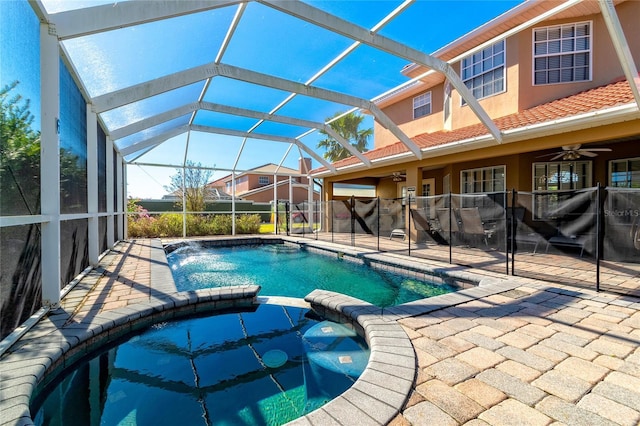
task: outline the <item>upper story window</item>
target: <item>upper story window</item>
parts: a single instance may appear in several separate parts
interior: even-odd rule
[[[533,61],[534,71],[534,85],[538,85],[591,80],[591,22],[585,22],[579,23],[538,28],[533,30],[534,56]]]
[[[632,158],[630,159],[614,160],[610,162],[609,169],[610,169],[609,178],[610,186],[622,188],[640,188],[640,158]]]
[[[259,176],[259,177],[258,181],[259,185],[267,185],[270,183],[269,178],[268,176]]]
[[[461,194],[482,193],[487,193],[504,191],[505,187],[505,166],[485,167],[487,168],[470,169],[461,171]]]
[[[501,40],[483,50],[468,56],[462,60],[462,80],[471,91],[475,98],[479,99],[503,92],[505,89],[505,41]]]
[[[426,93],[422,94],[413,98],[413,117],[414,119],[431,114],[431,92]]]

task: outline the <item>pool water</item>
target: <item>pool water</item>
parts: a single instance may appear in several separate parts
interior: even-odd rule
[[[329,256],[309,252],[289,245],[277,244],[264,244],[266,245],[207,248],[195,246],[180,247],[167,255],[177,289],[183,291],[226,286],[256,284],[262,286],[260,295],[275,296],[304,297],[315,289],[329,290],[352,296],[381,307],[387,307],[455,291],[455,287],[417,280],[379,269]]]
[[[33,405],[34,424],[41,425],[280,425],[313,411],[349,388],[366,367],[370,351],[364,341],[351,330],[337,323],[322,321],[307,309],[275,305],[259,305],[255,311],[219,314],[157,324],[81,364],[49,390],[45,390],[46,398],[39,396]]]

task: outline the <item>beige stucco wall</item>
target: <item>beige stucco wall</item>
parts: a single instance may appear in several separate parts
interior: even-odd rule
[[[526,30],[519,34],[517,48],[520,65],[523,71],[519,78],[520,98],[519,109],[523,109],[575,94],[591,88],[606,85],[615,80],[623,77],[623,70],[617,56],[602,15],[598,14],[584,17],[577,19],[549,20],[533,28],[537,28],[546,26],[591,21],[592,28],[592,81],[532,86],[532,80],[532,29]],[[616,10],[631,51],[635,53],[634,59],[637,67],[640,67],[640,25],[640,1],[628,1],[619,5]]]
[[[444,87],[441,83],[427,90],[422,90],[407,97],[383,109],[383,111],[409,138],[425,133],[442,129],[444,119],[443,113]],[[413,98],[430,91],[431,93],[431,114],[413,120]],[[397,142],[398,138],[376,121],[374,123],[374,147],[376,148],[389,145]]]
[[[505,91],[499,94],[493,95],[479,100],[480,105],[487,113],[491,118],[504,116],[518,112],[518,102],[519,92],[518,77],[522,67],[519,65],[518,48],[518,42],[517,37],[510,37],[506,43],[506,52],[505,56],[506,64]],[[480,121],[468,105],[462,105],[462,98],[457,90],[452,90],[452,129],[455,129],[479,123]],[[461,63],[459,62],[453,66],[460,76],[460,69]]]

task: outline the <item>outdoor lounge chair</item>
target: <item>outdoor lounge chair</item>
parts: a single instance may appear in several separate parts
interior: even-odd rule
[[[584,231],[589,229],[583,227],[589,225],[592,218],[584,214],[583,219],[577,220],[571,223],[565,223],[558,226],[558,231],[557,235],[550,237],[547,241],[546,250],[544,251],[548,252],[550,246],[572,248],[580,249],[580,257],[583,257],[584,251],[589,239],[587,234],[583,234]],[[586,222],[586,224],[580,222]]]
[[[410,214],[414,227],[417,232],[418,242],[424,241],[428,237],[434,240],[439,244],[447,244],[447,241],[444,239],[433,229],[425,211],[417,209],[419,210],[410,210]]]
[[[437,208],[436,211],[437,218],[440,226],[439,233],[444,239],[448,241],[450,233],[453,236],[457,235],[460,231],[455,211],[451,211],[449,208]]]
[[[406,238],[406,234],[404,230],[405,229],[398,228],[396,228],[392,230],[389,237],[390,240],[394,238],[395,237],[402,238],[403,242]]]
[[[515,231],[515,242],[517,250],[519,251],[521,246],[533,246],[532,254],[536,254],[539,244],[545,240],[541,235],[534,231],[524,223],[525,207],[515,207],[515,218],[516,222]],[[507,212],[511,212],[510,208]]]
[[[476,238],[481,238],[488,247],[488,240],[493,234],[493,230],[486,227],[480,216],[479,210],[476,206],[471,208],[463,208],[459,209],[459,213],[462,224],[463,232],[465,236],[470,236]]]

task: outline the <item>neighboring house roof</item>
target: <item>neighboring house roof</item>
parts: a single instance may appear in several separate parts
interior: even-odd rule
[[[282,166],[272,163],[268,163],[263,165],[253,168],[241,173],[237,174],[236,178],[246,175],[253,174],[275,174],[276,172],[284,174],[299,174],[299,170],[297,170]],[[222,185],[227,182],[231,180],[231,174],[229,174],[212,182],[207,185],[211,186]]]
[[[241,194],[245,198],[249,198],[254,195],[263,192],[268,191],[273,192],[274,188],[273,189],[273,184],[268,184],[270,185],[267,185],[252,189]],[[277,187],[284,186],[288,186],[289,184],[288,180],[277,181]],[[319,194],[319,191],[314,189],[314,194]]]
[[[219,188],[210,187],[209,183],[208,192],[204,198],[208,201],[227,200],[231,200],[233,197]],[[180,201],[183,197],[179,194],[179,190],[169,194],[164,195],[162,198],[164,200]],[[236,200],[241,198],[236,196]]]
[[[533,107],[523,111],[498,118],[494,118],[494,122],[501,132],[517,129],[524,129],[530,126],[554,121],[565,118],[577,117],[583,114],[628,104],[635,104],[635,100],[628,82],[624,80],[588,90],[568,97]],[[417,135],[411,139],[422,149],[430,147],[440,146],[483,136],[491,136],[483,124],[480,123],[451,131],[444,130]],[[397,143],[368,151],[364,155],[372,161],[411,152],[401,141]],[[348,166],[361,163],[356,157],[350,157],[333,163],[336,168]],[[311,171],[311,174],[325,172],[326,168],[322,167]]]

